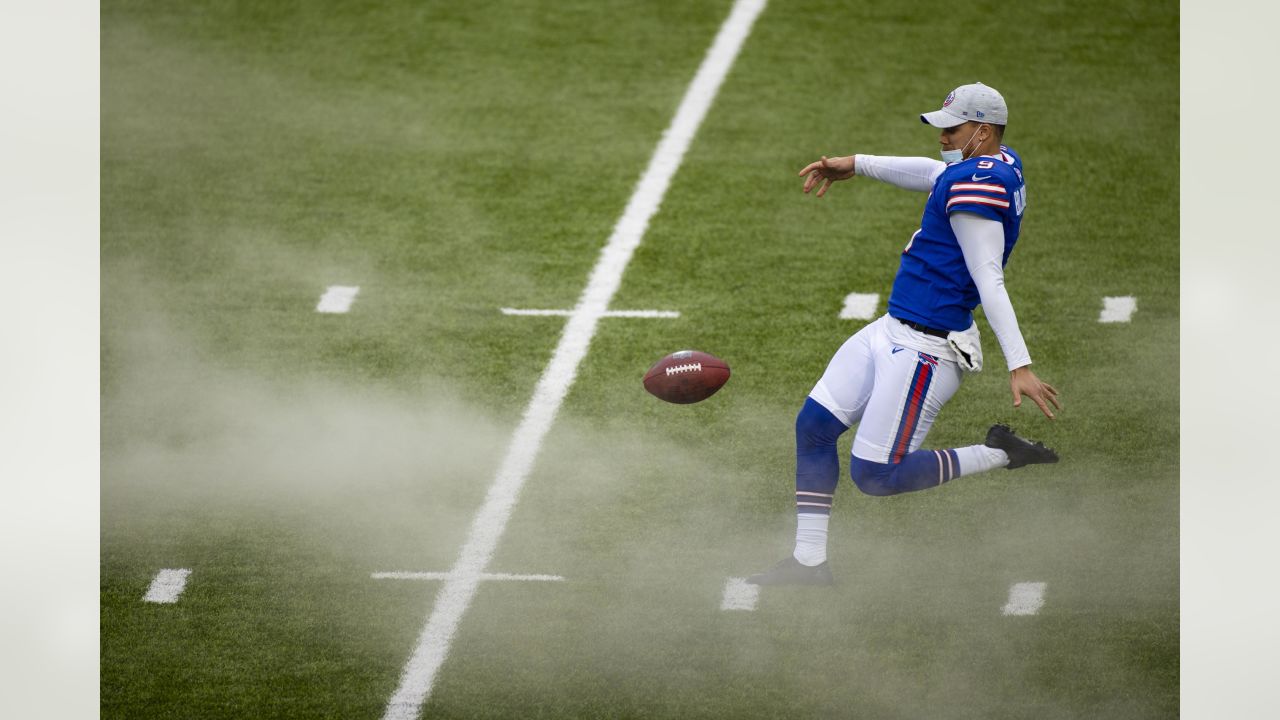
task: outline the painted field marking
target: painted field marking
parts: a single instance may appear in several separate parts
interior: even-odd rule
[[[1136,298],[1131,296],[1122,296],[1118,297],[1103,297],[1104,306],[1098,319],[1098,323],[1129,323],[1133,314],[1136,310]]]
[[[321,297],[316,307],[316,312],[325,313],[347,313],[359,292],[360,288],[356,286],[330,286]]]
[[[539,380],[481,508],[477,512],[457,560],[441,588],[384,715],[384,720],[417,720],[444,661],[461,620],[472,601],[542,444],[587,352],[599,322],[620,285],[622,275],[659,206],[682,159],[766,0],[738,0],[718,33],[604,248],[568,321],[550,361]]]
[[[879,293],[862,294],[858,293],[850,293],[844,300],[843,308],[839,315],[839,319],[859,319],[868,320],[873,318],[879,305]]]
[[[185,588],[188,577],[191,573],[191,569],[161,569],[151,583],[143,599],[145,602],[160,603],[176,603]]]
[[[646,310],[617,310],[602,312],[601,317],[648,318],[679,318],[681,313],[674,311]],[[560,316],[567,317],[572,316],[575,310],[567,309],[518,309],[505,307],[500,309],[503,314],[515,316]]]
[[[725,583],[720,610],[754,611],[759,597],[760,586],[747,583],[745,578],[729,577]]]
[[[1008,601],[1002,609],[1004,615],[1024,616],[1037,614],[1044,604],[1044,595],[1047,584],[1043,582],[1020,582],[1013,584],[1010,588]]]
[[[391,572],[375,572],[370,575],[374,579],[432,580],[450,580],[453,574],[447,572],[417,572],[393,571]],[[565,577],[556,575],[489,573],[481,573],[478,580],[485,581],[497,580],[502,581],[564,581]]]

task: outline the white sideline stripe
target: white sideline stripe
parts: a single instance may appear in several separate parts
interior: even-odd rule
[[[453,575],[448,572],[416,572],[394,571],[392,572],[375,572],[370,576],[374,579],[436,580],[449,580]],[[481,573],[479,579],[483,581],[494,580],[546,581],[564,581],[564,576],[537,574]]]
[[[725,585],[720,609],[725,611],[732,610],[751,611],[755,610],[759,594],[760,586],[747,583],[745,578],[729,577]]]
[[[1002,610],[1003,615],[1025,616],[1037,614],[1044,603],[1044,595],[1047,585],[1043,582],[1020,582],[1010,586],[1009,598]]]
[[[765,0],[737,0],[704,59],[601,254],[528,405],[483,504],[475,517],[450,577],[444,581],[415,648],[402,673],[399,686],[387,705],[384,720],[416,720],[448,653],[455,632],[478,587],[542,443],[588,349],[598,323],[618,289],[623,274],[651,219],[658,209],[673,176],[755,20],[765,5]]]
[[[1123,323],[1130,322],[1132,316],[1136,309],[1136,298],[1131,296],[1122,296],[1118,297],[1103,297],[1104,307],[1100,314],[1098,323]]]
[[[188,577],[191,573],[191,569],[162,569],[156,575],[143,598],[144,602],[161,603],[175,603],[184,590]]]
[[[624,310],[620,311],[605,311],[601,317],[653,318],[680,318],[680,313],[676,311],[642,310]],[[518,309],[505,307],[500,309],[503,314],[518,316],[572,316],[575,310],[537,309]]]
[[[325,313],[347,313],[360,290],[359,286],[330,286],[321,297],[316,307],[316,312]]]
[[[852,293],[845,297],[843,308],[839,315],[839,319],[873,319],[879,304],[879,293],[866,294]]]

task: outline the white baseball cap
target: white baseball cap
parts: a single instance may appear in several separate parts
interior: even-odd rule
[[[920,115],[921,121],[939,128],[947,128],[954,127],[969,121],[984,122],[997,125],[1006,125],[1008,116],[1007,106],[1001,94],[994,89],[979,82],[958,87],[947,96],[939,110]]]

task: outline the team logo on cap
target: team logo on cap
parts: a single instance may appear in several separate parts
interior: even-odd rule
[[[985,116],[983,112],[979,110],[975,111],[977,117],[980,118],[984,118]]]
[[[943,107],[947,107],[955,100],[955,94],[953,90],[946,98],[943,103]]]

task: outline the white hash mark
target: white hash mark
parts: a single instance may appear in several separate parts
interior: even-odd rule
[[[191,573],[190,569],[162,569],[156,575],[143,598],[144,602],[161,603],[175,603],[184,590],[188,578]]]
[[[1125,323],[1130,322],[1132,316],[1136,310],[1136,298],[1129,296],[1122,296],[1118,297],[1103,297],[1104,306],[1098,319],[1098,323]]]
[[[623,318],[680,318],[680,313],[676,311],[646,310],[611,310],[603,313],[602,316],[612,318],[618,317]],[[520,309],[503,307],[499,309],[504,315],[521,316],[556,316],[567,317],[572,316],[575,311],[567,309]]]
[[[745,578],[729,577],[723,589],[723,595],[720,610],[754,611],[758,600],[760,586],[747,583]]]
[[[1011,586],[1008,601],[1001,611],[1005,615],[1025,616],[1037,614],[1044,604],[1044,595],[1047,585],[1043,582],[1019,582]]]
[[[316,312],[340,314],[348,312],[359,292],[359,286],[330,286],[321,297],[316,307]]]
[[[451,573],[445,572],[417,572],[393,571],[391,572],[375,572],[370,576],[374,579],[434,580],[447,580],[451,578]],[[503,581],[549,581],[556,582],[565,580],[564,576],[541,574],[482,573],[479,580],[486,581],[496,580]]]
[[[879,294],[875,293],[867,294],[851,293],[845,297],[843,308],[839,315],[839,319],[859,319],[868,320],[873,318],[879,305]]]

